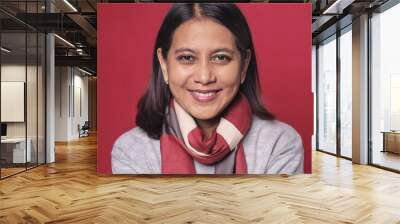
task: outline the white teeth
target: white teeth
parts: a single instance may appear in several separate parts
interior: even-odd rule
[[[218,91],[202,92],[196,91],[192,91],[193,96],[197,99],[201,101],[205,101],[212,100],[215,96],[217,92]]]
[[[216,92],[209,92],[205,93],[199,92],[194,91],[195,94],[201,97],[210,97],[216,94]]]

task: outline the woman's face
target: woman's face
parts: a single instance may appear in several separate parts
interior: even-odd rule
[[[175,30],[169,52],[166,61],[162,56],[162,51],[158,48],[158,56],[163,73],[164,78],[168,83],[171,93],[182,107],[197,120],[208,120],[214,118],[222,112],[229,104],[233,99],[237,93],[240,85],[245,79],[249,57],[246,58],[242,67],[240,53],[236,46],[233,34],[225,27],[217,23],[210,19],[202,18],[197,18],[186,21]]]

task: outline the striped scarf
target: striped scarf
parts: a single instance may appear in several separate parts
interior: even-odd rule
[[[218,126],[209,139],[205,139],[200,128],[192,117],[173,99],[170,101],[169,106],[166,110],[166,117],[160,141],[161,149],[161,165],[163,174],[195,174],[196,172],[194,164],[194,160],[205,165],[215,165],[215,174],[247,174],[247,166],[243,146],[241,142],[251,125],[252,115],[251,109],[247,99],[243,94],[239,94],[225,111],[220,119]]]

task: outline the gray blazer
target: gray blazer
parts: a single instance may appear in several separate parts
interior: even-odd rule
[[[301,139],[298,133],[290,126],[282,122],[276,120],[270,121],[260,119],[254,115],[252,124],[248,134],[244,137],[243,144],[249,174],[284,174],[303,173],[303,157],[304,151]],[[112,151],[112,174],[161,174],[161,164],[160,141],[150,138],[140,127],[136,127],[121,135],[114,144]],[[196,172],[198,174],[215,174],[215,165],[205,165],[194,161]]]

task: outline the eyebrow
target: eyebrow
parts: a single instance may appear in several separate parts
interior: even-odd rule
[[[175,50],[175,54],[177,54],[181,52],[190,51],[188,52],[196,53],[196,51],[192,49],[188,48],[179,48]]]
[[[234,54],[234,50],[233,50],[229,48],[219,48],[214,50],[213,49],[212,54],[223,51],[227,52],[231,54]],[[175,54],[176,54],[187,51],[192,53],[196,53],[196,51],[192,49],[188,48],[179,48],[175,50]]]
[[[211,52],[214,53],[212,54],[223,51],[227,52],[231,54],[234,54],[234,50],[233,50],[229,48],[219,48]]]

